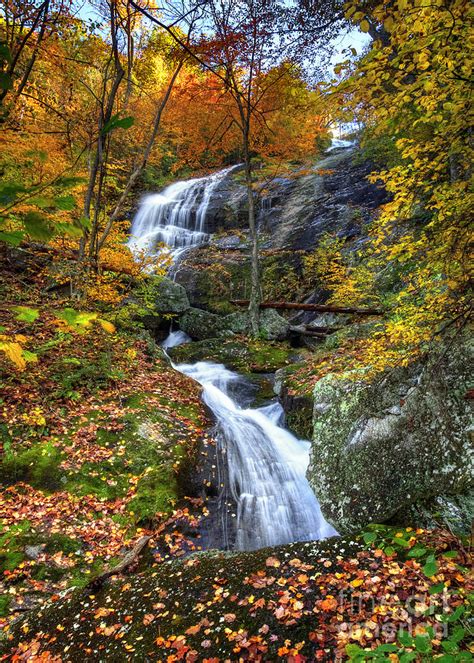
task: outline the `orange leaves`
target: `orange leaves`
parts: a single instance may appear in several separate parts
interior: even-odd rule
[[[338,604],[336,599],[333,596],[329,595],[328,597],[320,602],[319,603],[318,608],[325,612],[330,612],[334,611],[337,607]],[[316,607],[315,610],[316,612]]]
[[[279,560],[277,558],[273,557],[269,557],[266,561],[266,566],[277,568],[281,566],[281,564]]]

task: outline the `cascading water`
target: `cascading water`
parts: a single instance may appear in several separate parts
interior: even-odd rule
[[[332,151],[338,149],[346,149],[350,148],[354,146],[354,142],[352,141],[334,138],[333,137],[330,147],[326,150],[327,152]]]
[[[144,252],[149,255],[156,254],[159,243],[164,243],[171,251],[174,261],[186,250],[204,243],[209,239],[206,224],[206,216],[212,196],[218,186],[232,170],[239,166],[232,166],[206,177],[177,182],[167,187],[160,193],[147,195],[142,201],[132,224],[129,246],[134,254]]]
[[[239,375],[227,369],[223,365],[209,362],[174,365],[176,369],[194,379],[203,386],[203,400],[215,415],[219,473],[224,487],[219,498],[217,522],[220,523],[222,546],[241,550],[248,550],[290,542],[325,538],[338,533],[323,519],[318,502],[307,481],[305,474],[308,463],[309,443],[298,439],[280,425],[283,415],[282,408],[277,402],[255,410],[243,407],[238,403],[246,394],[245,381]],[[175,336],[165,342],[165,348],[177,344],[182,340]],[[235,506],[234,519],[228,508],[230,502]]]

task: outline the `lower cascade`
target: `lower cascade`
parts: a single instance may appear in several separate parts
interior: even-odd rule
[[[249,550],[298,541],[321,539],[338,534],[324,519],[317,500],[305,476],[309,458],[309,443],[298,439],[280,425],[284,414],[280,403],[275,403],[255,409],[247,407],[249,385],[246,380],[221,364],[201,361],[194,364],[173,365],[175,369],[198,381],[203,387],[203,400],[215,416],[219,481],[222,486],[217,503],[217,518],[222,547],[240,550]],[[163,344],[164,350],[189,340],[183,332],[172,332]]]

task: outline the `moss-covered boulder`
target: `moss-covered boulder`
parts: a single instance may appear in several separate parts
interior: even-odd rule
[[[0,644],[2,661],[59,661],[66,663],[180,661],[281,662],[388,661],[471,661],[468,630],[461,626],[469,621],[468,590],[468,556],[455,539],[441,532],[416,533],[384,528],[383,536],[405,541],[408,548],[416,542],[418,550],[432,550],[438,575],[434,578],[423,575],[420,563],[407,556],[407,549],[399,546],[397,552],[373,548],[365,549],[357,539],[333,537],[324,541],[301,542],[246,552],[207,551],[149,566],[144,551],[141,573],[113,576],[106,583],[95,582],[84,588],[53,599],[8,628]],[[444,592],[439,591],[439,578],[443,579]],[[439,627],[448,620],[449,630]]]
[[[473,448],[469,433],[471,406],[467,397],[469,386],[468,350],[465,343],[443,347],[424,362],[390,372],[371,381],[358,381],[329,375],[319,381],[314,392],[313,440],[308,478],[318,497],[324,516],[341,532],[348,532],[374,522],[395,521],[405,512],[419,504],[435,503],[438,497],[467,494],[473,485]]]
[[[273,309],[266,309],[260,312],[260,330],[263,337],[269,340],[282,340],[287,337],[289,329],[289,324],[287,320]]]
[[[179,318],[179,325],[182,331],[188,334],[192,339],[199,340],[203,340],[217,337],[221,335],[227,335],[231,332],[228,328],[223,317],[218,315],[201,309],[194,308],[190,308]]]
[[[154,288],[154,297],[153,306],[156,311],[160,313],[182,313],[190,308],[189,300],[184,287],[167,278],[161,278]]]
[[[259,325],[261,337],[267,340],[283,340],[287,338],[289,327],[288,321],[272,309],[265,309],[260,312]],[[242,312],[235,312],[224,317],[224,323],[229,330],[237,334],[241,333],[245,334],[250,332],[251,328],[248,311]]]

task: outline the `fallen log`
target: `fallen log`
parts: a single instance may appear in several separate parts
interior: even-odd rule
[[[328,305],[318,304],[293,303],[281,301],[266,301],[260,303],[260,308],[266,308],[323,312],[365,315],[382,315],[384,311],[374,308],[344,307]],[[249,300],[231,300],[230,303],[234,305],[243,307],[249,305]]]
[[[86,587],[97,589],[99,587],[109,578],[123,572],[137,560],[143,550],[152,537],[147,535],[140,538],[131,551],[129,551],[117,565],[105,571],[91,580]]]

